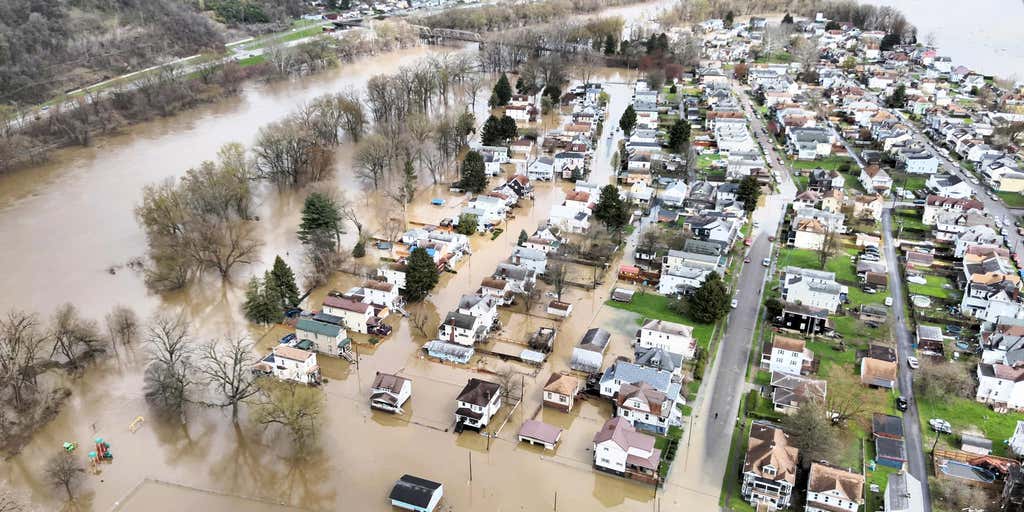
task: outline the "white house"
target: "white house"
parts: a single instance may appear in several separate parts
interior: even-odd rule
[[[884,512],[925,512],[925,507],[921,482],[915,478],[907,471],[888,474],[887,484],[884,494]]]
[[[1006,412],[1010,410],[1019,410],[1024,409],[1024,368],[1014,367],[999,363],[992,364],[982,363],[977,367],[978,387],[976,393],[976,401],[990,405],[996,412]]]
[[[513,250],[509,260],[511,264],[525,267],[540,275],[544,274],[546,270],[547,256],[546,252],[525,247],[516,246]]]
[[[792,222],[791,230],[792,234],[791,242],[792,246],[798,249],[819,250],[825,242],[828,230],[825,224],[815,218],[795,217]]]
[[[340,357],[348,352],[350,346],[346,330],[340,325],[309,318],[300,318],[296,324],[296,339],[301,340],[309,340],[312,344],[312,349],[317,352],[326,354],[335,357]]]
[[[570,363],[570,367],[575,370],[590,373],[595,373],[599,371],[603,362],[603,356],[610,340],[610,333],[604,329],[596,328],[591,328],[585,334],[574,348]]]
[[[642,348],[660,348],[672,353],[681,355],[685,359],[693,359],[696,348],[696,342],[693,336],[693,330],[691,326],[660,320],[650,319],[645,321],[637,332],[636,345]]]
[[[637,431],[629,422],[622,418],[617,417],[608,420],[594,436],[593,443],[594,464],[596,469],[613,473],[622,476],[630,476],[636,474],[650,477],[657,475],[661,457],[661,450],[654,447],[655,437]]]
[[[369,332],[369,327],[374,317],[374,310],[372,306],[363,302],[359,302],[344,298],[329,295],[324,299],[322,307],[323,312],[334,316],[341,317],[345,328],[354,331],[365,334]]]
[[[277,378],[283,380],[289,380],[309,385],[320,383],[320,370],[317,362],[316,353],[285,345],[280,345],[273,348],[270,353],[255,367],[259,371],[272,374]]]
[[[393,507],[419,512],[435,512],[443,495],[443,484],[406,474],[399,479],[389,494],[389,498]]]
[[[549,224],[572,233],[586,233],[590,228],[591,211],[588,209],[582,209],[564,205],[552,205],[549,217]]]
[[[586,161],[586,154],[579,152],[560,152],[554,155],[553,165],[555,173],[560,173],[564,179],[572,179],[572,171],[577,171],[581,176],[584,170]]]
[[[956,176],[945,174],[932,174],[926,182],[926,187],[928,191],[936,195],[948,197],[956,199],[969,198],[973,195],[973,190],[969,184]]]
[[[468,315],[479,318],[482,324],[489,328],[498,322],[497,300],[493,296],[474,294],[466,294],[461,296],[459,303],[456,310],[461,314]]]
[[[466,346],[470,346],[485,339],[490,329],[490,324],[485,324],[483,318],[474,316],[456,311],[449,312],[444,321],[438,328],[438,337],[440,340]]]
[[[788,436],[782,429],[756,420],[751,425],[747,451],[745,455],[742,472],[741,496],[757,509],[759,504],[764,503],[767,510],[775,510],[787,508],[790,503],[798,469],[799,449],[790,444]]]
[[[371,387],[370,405],[372,408],[400,414],[402,413],[402,405],[411,397],[412,389],[412,381],[403,377],[378,371]]]
[[[992,227],[985,225],[975,225],[968,228],[957,236],[954,249],[954,257],[961,259],[970,247],[982,245],[1000,245],[1002,241],[1002,237],[996,233]]]
[[[471,378],[457,397],[455,414],[456,430],[460,432],[463,427],[478,429],[484,428],[501,407],[501,385],[475,378]]]
[[[848,291],[847,287],[836,282],[834,273],[788,266],[784,269],[781,281],[781,300],[788,302],[825,309],[834,314],[845,297]]]
[[[616,398],[616,415],[630,422],[635,428],[661,434],[665,434],[671,426],[681,425],[682,414],[676,406],[678,395],[673,398],[643,382],[633,384],[623,384]]]
[[[961,213],[972,210],[983,210],[984,206],[980,201],[966,198],[958,198],[946,197],[938,195],[928,195],[922,216],[922,223],[925,225],[935,225],[937,216],[942,213],[951,212],[956,212]]]
[[[864,504],[864,489],[865,479],[864,475],[829,465],[816,462],[812,462],[808,480],[805,512],[833,512],[845,510],[855,512]]]
[[[902,150],[899,157],[904,163],[907,172],[911,174],[936,174],[939,162],[937,157],[931,151],[924,148],[916,147]]]
[[[891,177],[882,169],[876,165],[869,165],[861,169],[859,180],[866,192],[877,192],[887,196],[893,184]]]
[[[541,157],[531,163],[527,171],[527,176],[530,180],[551,181],[554,179],[554,159],[544,156],[546,157]]]
[[[660,195],[660,199],[663,206],[670,208],[681,208],[688,194],[688,187],[684,180],[678,180],[663,191]]]
[[[806,348],[805,340],[779,336],[775,336],[771,345],[762,353],[761,368],[773,372],[780,372],[795,375],[800,375],[805,367],[809,367],[813,359],[813,352]]]

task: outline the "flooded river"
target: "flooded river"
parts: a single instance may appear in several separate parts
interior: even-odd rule
[[[192,407],[186,426],[151,419],[141,393],[143,355],[139,347],[113,353],[69,385],[74,391],[66,407],[20,453],[0,467],[0,481],[27,492],[46,511],[61,507],[60,496],[40,477],[42,463],[67,440],[84,444],[99,435],[111,442],[115,461],[85,479],[79,510],[168,510],[168,503],[212,510],[391,510],[385,497],[393,481],[407,472],[445,483],[445,510],[649,510],[672,509],[711,510],[717,506],[717,482],[688,482],[674,476],[659,490],[595,472],[591,467],[590,439],[611,412],[608,403],[588,400],[569,415],[540,408],[540,389],[550,372],[566,369],[573,345],[590,326],[601,326],[615,333],[609,356],[628,355],[637,316],[602,306],[612,282],[608,279],[594,291],[571,288],[566,297],[577,305],[573,316],[564,322],[503,310],[500,338],[517,339],[543,325],[560,329],[553,356],[541,371],[520,367],[526,395],[496,439],[450,432],[455,396],[475,370],[496,370],[505,364],[487,358],[462,369],[422,359],[419,348],[426,339],[403,320],[389,318],[396,331],[376,347],[360,342],[358,366],[320,357],[327,382],[322,450],[296,460],[286,438],[257,429],[243,417],[239,427],[232,426],[229,412]],[[246,324],[240,315],[241,283],[279,254],[299,268],[295,235],[305,191],[260,193],[262,262],[238,272],[231,284],[209,279],[171,297],[148,294],[140,275],[121,266],[145,252],[145,242],[132,213],[144,185],[175,176],[213,156],[226,142],[250,143],[259,127],[283,117],[311,98],[347,87],[361,87],[368,78],[445,49],[417,48],[370,57],[317,76],[282,83],[249,85],[239,97],[134,127],[130,133],[102,140],[96,147],[61,150],[50,164],[0,177],[0,269],[0,310],[23,308],[47,317],[63,301],[75,303],[86,316],[99,319],[116,304],[130,305],[143,317],[162,310],[185,310],[200,338],[248,331],[265,348],[285,330],[262,331]],[[435,323],[466,293],[471,293],[510,251],[521,228],[531,232],[564,197],[564,184],[541,184],[534,201],[523,204],[499,238],[473,237],[474,255],[459,265],[457,274],[445,274],[435,293],[419,307]],[[408,412],[400,417],[373,412],[367,405],[367,389],[376,371],[396,372],[415,381]],[[567,429],[556,452],[543,452],[514,442],[521,421],[535,417]],[[457,211],[459,199],[437,186],[422,191],[409,213],[410,221],[435,222]],[[631,97],[630,73],[607,70],[611,100],[608,126],[614,126]],[[616,138],[601,137],[591,181],[608,183]],[[340,147],[336,176],[330,185],[347,192],[358,187],[350,167],[351,146]],[[358,284],[357,277],[343,273],[330,284],[335,289]],[[370,219],[389,208],[372,200],[364,206]],[[139,415],[146,419],[138,431],[130,434],[128,425]],[[444,209],[428,206],[432,196],[449,199]],[[320,303],[326,288],[309,297],[312,306]]]

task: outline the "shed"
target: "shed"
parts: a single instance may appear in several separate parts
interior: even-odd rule
[[[425,344],[423,348],[427,351],[429,356],[440,359],[464,364],[468,362],[475,352],[474,348],[447,342],[440,340],[434,340]]]
[[[553,450],[559,441],[562,433],[562,429],[536,420],[526,420],[520,429],[518,436],[520,442],[527,442],[531,444],[540,445],[549,450]]]
[[[635,293],[635,290],[624,288],[615,288],[612,293],[611,299],[618,302],[625,302],[627,303],[632,302],[633,297]]]
[[[548,305],[547,309],[547,313],[556,316],[563,317],[568,317],[571,313],[574,305],[556,300],[552,300]]]
[[[992,440],[983,437],[966,434],[961,434],[961,450],[971,453],[982,455],[987,455],[991,453],[992,447]]]
[[[391,491],[389,498],[393,506],[404,509],[419,512],[431,512],[435,510],[443,495],[443,484],[406,474],[397,481]]]
[[[885,437],[875,437],[875,443],[876,463],[894,468],[901,469],[907,460],[904,440]]]
[[[901,439],[905,436],[901,417],[878,413],[874,413],[872,423],[872,430],[875,437],[884,437],[896,439]]]

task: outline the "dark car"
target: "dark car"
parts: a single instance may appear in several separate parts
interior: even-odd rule
[[[921,205],[926,204],[926,200],[924,199],[918,199],[913,201],[913,204],[917,205]]]
[[[280,339],[280,343],[283,344],[289,344],[295,341],[296,339],[296,334],[294,333],[289,333],[284,336]]]
[[[909,402],[907,398],[903,396],[898,396],[896,399],[896,406],[899,411],[906,411],[909,407]]]

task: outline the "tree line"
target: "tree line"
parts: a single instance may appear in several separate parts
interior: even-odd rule
[[[508,4],[477,6],[446,10],[441,13],[416,18],[416,23],[434,28],[444,28],[477,32],[494,31],[545,23],[565,19],[573,15],[592,13],[608,7],[636,3],[641,0],[548,0],[543,2],[520,4]]]

